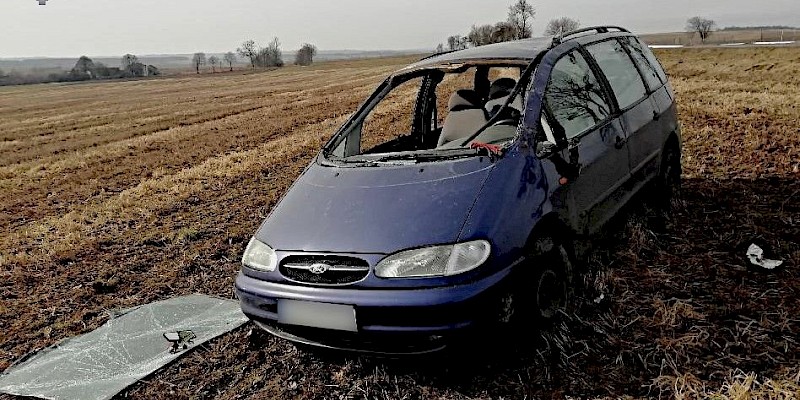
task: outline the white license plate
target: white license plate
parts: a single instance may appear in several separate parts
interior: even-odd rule
[[[295,325],[345,331],[357,332],[357,327],[354,307],[349,305],[343,305],[311,302],[290,300],[278,300],[278,322],[284,324]]]

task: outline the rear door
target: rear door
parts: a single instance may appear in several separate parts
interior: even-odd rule
[[[613,117],[609,94],[580,50],[572,50],[555,63],[544,95],[545,131],[552,132],[558,142],[565,148],[559,155],[573,165],[577,173],[568,180],[561,180],[565,187],[573,220],[577,222],[576,230],[586,233],[594,232],[617,211],[617,194],[629,177],[629,164],[625,133],[619,121]]]
[[[673,93],[669,85],[666,74],[655,56],[650,49],[635,37],[621,37],[620,40],[638,68],[648,87],[657,127],[652,136],[632,138],[631,147],[632,151],[636,148],[638,153],[646,154],[645,158],[638,162],[643,166],[635,171],[640,175],[652,176],[654,165],[642,163],[655,153],[659,153],[669,134],[677,130],[677,116]]]
[[[642,177],[647,177],[649,173],[657,172],[657,156],[661,141],[659,133],[659,113],[654,107],[649,88],[645,84],[644,80],[628,52],[616,38],[587,45],[585,49],[589,52],[606,79],[613,92],[622,125],[627,135],[630,168],[633,175],[639,177],[641,172],[650,171]]]

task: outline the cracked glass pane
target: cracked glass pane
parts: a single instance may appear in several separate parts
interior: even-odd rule
[[[96,330],[80,336],[67,339],[51,347],[32,354],[8,369],[0,377],[0,392],[51,399],[109,399],[133,383],[170,363],[194,347],[243,325],[248,320],[241,312],[238,302],[201,295],[189,295],[136,307],[112,316],[108,322]]]

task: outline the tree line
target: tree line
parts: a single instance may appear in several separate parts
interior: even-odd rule
[[[466,35],[458,34],[448,37],[446,43],[440,43],[437,47],[437,52],[442,52],[446,49],[452,51],[491,44],[528,38],[532,37],[536,10],[532,3],[527,0],[516,0],[513,4],[509,6],[507,20],[491,24],[473,25]],[[545,35],[553,36],[575,30],[580,27],[580,21],[567,17],[561,17],[549,21],[545,30]]]
[[[70,82],[92,80],[145,77],[161,75],[161,71],[155,66],[142,63],[136,55],[126,54],[121,58],[119,67],[110,67],[100,62],[96,62],[86,56],[81,56],[70,71],[44,72],[35,72],[21,73],[13,70],[7,74],[0,69],[0,86],[40,83],[61,82]],[[276,37],[264,47],[259,46],[254,40],[246,40],[235,52],[231,51],[224,54],[207,56],[203,51],[193,54],[191,61],[193,69],[199,74],[204,66],[210,66],[211,72],[221,71],[225,68],[232,72],[240,57],[247,60],[252,68],[281,67],[285,65],[280,40]],[[316,46],[306,42],[295,54],[294,64],[302,66],[311,65],[318,51]]]
[[[453,51],[496,43],[523,39],[532,37],[533,25],[536,15],[536,11],[532,3],[528,0],[515,0],[513,4],[509,6],[507,19],[493,24],[474,24],[466,35],[459,34],[448,36],[446,43],[439,43],[436,49],[437,54],[446,50]],[[693,35],[698,34],[703,44],[711,36],[716,29],[716,21],[698,16],[687,20],[686,30]],[[558,36],[578,29],[582,26],[578,20],[568,17],[558,17],[548,22],[544,31],[544,36]]]
[[[87,56],[81,56],[71,70],[63,72],[53,72],[46,74],[40,74],[30,73],[25,75],[14,72],[6,75],[0,70],[0,86],[7,85],[60,82],[74,82],[92,80],[114,79],[144,77],[162,75],[157,67],[140,62],[137,56],[130,54],[125,54],[120,61],[120,67],[110,67],[100,62],[95,62]]]
[[[246,40],[234,51],[225,53],[221,58],[215,55],[209,57],[203,52],[195,53],[192,58],[192,66],[195,70],[197,74],[201,74],[201,68],[209,64],[212,73],[217,72],[217,67],[221,70],[227,67],[231,72],[240,57],[247,61],[251,68],[279,68],[285,66],[281,47],[281,43],[278,37],[274,37],[265,47],[260,46],[253,40]],[[295,55],[294,65],[306,66],[311,65],[317,53],[317,47],[312,44],[304,43]]]

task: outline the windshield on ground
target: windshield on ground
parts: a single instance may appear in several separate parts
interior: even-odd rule
[[[524,66],[494,66],[480,65],[449,69],[432,69],[392,78],[382,85],[378,92],[333,141],[328,154],[344,160],[380,158],[389,155],[412,157],[419,155],[463,155],[475,153],[458,150],[470,149],[474,143],[503,146],[515,138],[524,103],[524,93],[510,99]],[[471,137],[496,116],[494,123],[477,136]]]

